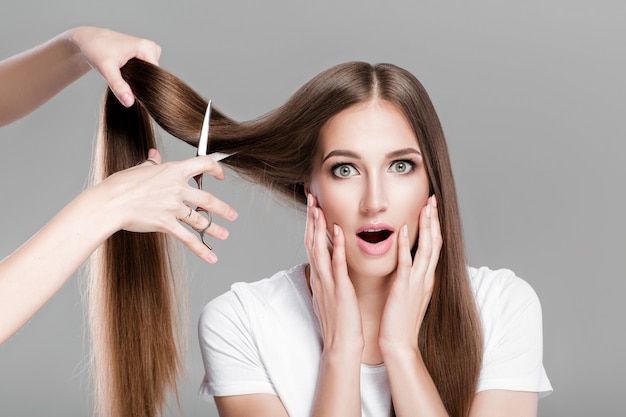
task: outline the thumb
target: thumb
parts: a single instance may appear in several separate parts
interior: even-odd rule
[[[153,148],[151,148],[148,153],[148,158],[153,160],[158,164],[162,163],[162,157],[160,153],[157,149]]]
[[[135,98],[130,87],[122,77],[119,69],[116,65],[109,69],[102,68],[101,73],[108,83],[110,88],[119,101],[126,107],[130,107],[134,104]]]

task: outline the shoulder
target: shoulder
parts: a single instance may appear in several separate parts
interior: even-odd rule
[[[482,366],[477,391],[492,389],[538,392],[542,396],[547,395],[552,389],[543,366],[542,312],[538,296],[531,286],[524,280],[508,269],[492,270],[483,266],[482,268],[469,268],[469,275],[482,323],[484,348]]]
[[[211,324],[236,321],[248,321],[252,318],[260,318],[271,310],[280,309],[289,309],[295,303],[306,301],[307,292],[306,282],[304,276],[304,265],[297,265],[290,269],[281,271],[268,278],[253,282],[240,282],[234,283],[229,291],[211,300],[203,309],[200,318],[200,327],[204,324]]]
[[[508,310],[520,308],[531,305],[539,306],[539,300],[537,295],[533,288],[523,279],[519,277],[512,271],[508,269],[501,269],[493,270],[486,267],[474,268],[469,266],[468,270],[471,284],[478,307],[481,312],[495,308]]]

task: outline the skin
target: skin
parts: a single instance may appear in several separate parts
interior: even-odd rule
[[[161,164],[161,155],[154,149],[146,156],[158,164],[148,162],[115,174],[79,195],[32,238],[0,263],[0,344],[12,336],[47,302],[101,243],[118,230],[167,233],[179,240],[198,256],[209,263],[215,263],[218,257],[198,239],[197,235],[182,225],[178,219],[183,219],[187,225],[200,230],[207,225],[207,220],[194,211],[190,211],[186,204],[203,207],[210,212],[229,220],[237,218],[235,210],[209,193],[188,185],[189,179],[198,173],[206,173],[217,179],[224,179],[224,173],[220,165],[207,156],[189,159],[185,161]],[[0,126],[12,122],[36,109],[65,87],[93,68],[105,78],[120,101],[127,106],[134,104],[134,97],[130,88],[121,76],[120,69],[130,58],[137,57],[158,65],[161,48],[154,42],[100,28],[82,27],[70,30],[31,50],[0,62]],[[228,230],[214,222],[206,233],[219,239],[227,239]]]
[[[22,53],[0,61],[0,127],[8,124],[25,116],[46,102],[56,94],[94,68],[107,82],[114,93],[121,103],[128,107],[134,103],[134,96],[129,85],[123,80],[119,69],[130,59],[136,57],[157,65],[161,52],[160,46],[152,41],[143,39],[101,28],[89,27],[78,27],[60,34],[47,42]]]
[[[379,99],[349,107],[335,116],[322,129],[320,139],[321,153],[308,186],[309,191],[305,243],[310,263],[308,273],[314,308],[322,329],[323,349],[312,416],[360,416],[360,363],[375,364],[384,362],[388,373],[395,412],[399,416],[448,416],[418,349],[419,330],[432,293],[442,240],[436,198],[428,196],[428,181],[415,135],[403,114],[392,104]],[[491,390],[477,393],[470,416],[536,416],[537,393]],[[215,398],[221,416],[288,415],[278,397],[265,394]],[[393,229],[391,250],[374,256],[361,250],[356,233],[362,225],[384,223]],[[413,260],[410,251],[417,239],[418,248]]]

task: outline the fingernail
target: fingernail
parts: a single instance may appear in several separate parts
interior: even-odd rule
[[[227,229],[223,228],[222,228],[219,233],[221,238],[226,239],[227,239],[229,235],[229,231]]]
[[[307,205],[310,207],[314,206],[313,205],[313,198],[311,194],[309,194],[311,193],[307,194]]]
[[[431,216],[431,204],[429,204],[431,203],[427,204],[426,210],[426,214],[429,219]]]
[[[133,106],[132,105],[134,101],[133,98],[130,93],[124,93],[122,96],[121,100],[123,104],[127,107]]]
[[[207,256],[207,260],[211,263],[213,263],[217,262],[218,259],[214,252],[210,251]]]
[[[405,224],[402,228],[402,233],[403,237],[408,237],[408,226],[406,225]]]
[[[334,224],[334,235],[337,236],[338,236],[339,232],[339,228],[338,225]]]
[[[313,209],[314,219],[317,220],[319,215],[318,212],[317,208],[315,207],[313,207]]]
[[[151,148],[148,153],[148,158],[152,158],[156,156],[156,150],[153,148]]]
[[[229,218],[232,220],[234,220],[238,218],[238,213],[232,208],[230,208],[229,213]]]
[[[432,199],[432,203],[433,207],[437,207],[437,200],[435,195],[433,193]]]

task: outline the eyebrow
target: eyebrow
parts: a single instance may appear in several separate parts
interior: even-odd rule
[[[347,157],[357,159],[361,159],[360,155],[355,152],[347,150],[333,150],[326,155],[322,160],[323,164],[328,158],[336,156]],[[411,148],[403,148],[386,154],[386,158],[389,159],[400,157],[409,154],[418,154],[421,158],[422,154],[417,149]]]

